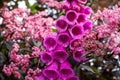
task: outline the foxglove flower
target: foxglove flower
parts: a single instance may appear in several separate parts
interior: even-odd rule
[[[57,45],[56,39],[53,37],[47,37],[45,38],[43,43],[45,47],[49,50],[50,50],[50,51],[55,49]]]
[[[80,7],[80,11],[78,12],[83,13],[84,13],[85,9],[85,7],[81,5],[78,7]]]
[[[58,76],[58,63],[55,61],[53,62],[49,65],[43,70],[43,73],[48,79],[53,80],[57,78]]]
[[[76,49],[82,47],[82,45],[83,44],[79,43],[79,39],[74,39],[72,40],[71,40],[70,44],[70,48],[71,50]]]
[[[67,59],[69,55],[68,54],[63,48],[59,47],[58,48],[58,49],[53,52],[53,56],[58,62],[62,63]]]
[[[75,24],[76,20],[78,17],[78,13],[74,10],[68,10],[66,13],[66,17],[68,24],[72,24],[71,25]]]
[[[40,57],[42,58],[40,58],[44,63],[49,64],[53,61],[53,58],[50,52],[42,52],[41,54],[40,52]]]
[[[90,32],[88,31],[92,30],[92,22],[88,21],[86,21],[83,25],[84,31],[86,32]]]
[[[82,49],[80,49],[74,52],[73,53],[73,57],[77,62],[84,61],[86,58],[82,55],[86,52]]]
[[[73,76],[66,79],[67,80],[78,80],[80,79],[76,76]]]
[[[76,39],[80,39],[83,35],[84,31],[83,28],[84,27],[80,25],[76,25],[74,26],[70,29],[70,33],[72,37],[72,38]]]
[[[79,14],[77,20],[78,25],[79,24],[85,22],[86,20],[86,15],[84,14]]]
[[[84,11],[84,13],[88,15],[91,14],[91,8],[90,7],[86,7]]]
[[[87,1],[88,0],[76,0],[80,3],[85,4]]]
[[[38,80],[50,80],[48,78],[44,76],[42,72],[41,72],[37,79]]]
[[[68,24],[66,21],[65,17],[63,16],[62,16],[56,21],[55,25],[57,29],[61,32],[62,32],[67,30]]]
[[[70,41],[70,37],[68,33],[67,32],[65,33],[60,33],[57,35],[57,39],[58,43],[59,44],[65,47],[67,47],[68,46]]]
[[[60,69],[59,73],[62,78],[65,79],[69,77],[74,75],[74,73],[69,62],[67,61],[66,61],[60,65]]]

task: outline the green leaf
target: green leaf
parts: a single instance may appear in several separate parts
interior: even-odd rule
[[[52,28],[52,32],[57,32],[59,31],[55,28]]]

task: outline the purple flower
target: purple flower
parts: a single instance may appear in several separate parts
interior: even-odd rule
[[[67,59],[69,55],[68,54],[64,49],[59,46],[58,49],[53,52],[53,56],[58,62],[62,63]]]
[[[84,13],[88,15],[91,14],[91,8],[90,7],[86,7],[84,11]]]
[[[59,33],[57,37],[58,44],[63,45],[61,46],[67,47],[68,46],[70,41],[70,37],[68,33],[67,32],[65,33]]]
[[[80,79],[76,76],[73,76],[66,79],[67,80],[78,80]]]
[[[86,21],[83,25],[84,31],[86,32],[90,32],[88,31],[92,30],[92,22],[88,21]]]
[[[70,30],[70,33],[72,37],[72,38],[76,39],[80,39],[83,35],[84,29],[83,31],[83,26],[79,25],[77,25],[73,26]]]
[[[83,4],[84,4],[88,1],[86,0],[76,0],[79,2]]]
[[[82,47],[82,45],[79,41],[79,39],[75,39],[71,40],[70,44],[70,48],[71,50],[76,49]]]
[[[75,25],[76,20],[78,17],[78,15],[76,11],[72,10],[68,10],[66,13],[66,18],[68,23],[73,25],[74,23]]]
[[[49,50],[50,50],[50,51],[55,49],[57,45],[56,39],[53,37],[47,37],[45,38],[43,43],[45,47]]]
[[[50,80],[48,78],[44,76],[42,72],[41,72],[37,79],[38,80]]]
[[[60,32],[66,31],[68,26],[68,25],[64,16],[62,16],[56,21],[55,25]]]
[[[41,59],[44,63],[49,64],[53,61],[53,58],[50,52],[44,52],[40,53],[40,55]]]
[[[66,61],[60,65],[60,69],[59,74],[63,79],[65,79],[69,77],[74,75],[74,73],[69,62],[67,61]]]
[[[58,63],[55,61],[53,62],[49,65],[43,70],[43,73],[48,79],[53,80],[57,78],[58,76]]]
[[[85,7],[81,5],[78,7],[80,7],[80,11],[78,12],[83,13],[84,13]]]
[[[73,53],[73,58],[78,62],[83,61],[87,58],[86,57],[82,55],[86,53],[85,52],[83,49],[80,49],[74,52]]]
[[[84,14],[80,14],[79,16],[78,14],[77,23],[79,24],[86,21],[86,15]]]

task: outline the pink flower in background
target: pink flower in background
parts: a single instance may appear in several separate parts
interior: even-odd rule
[[[39,14],[37,14],[30,16],[30,13],[28,9],[22,9],[18,8],[11,10],[11,11],[6,8],[8,7],[3,8],[1,9],[3,18],[3,24],[7,25],[6,26],[6,28],[4,28],[5,34],[6,39],[9,40],[13,40],[24,39],[24,37],[29,37],[33,38],[37,40],[41,40],[47,36],[45,35],[52,34],[52,30],[51,28],[53,25],[53,18],[49,17],[48,17],[47,13],[43,11],[38,13]]]
[[[57,9],[61,9],[62,5],[61,7],[61,2],[60,2],[57,0],[41,0],[39,1],[43,3],[41,4],[45,4],[49,6],[49,7],[53,7]]]

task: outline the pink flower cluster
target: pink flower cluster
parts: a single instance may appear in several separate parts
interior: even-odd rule
[[[46,18],[44,17],[47,17],[47,13],[43,11],[44,12],[39,12],[39,13],[32,16],[26,17],[24,23],[25,23],[24,28],[25,26],[26,32],[30,35],[32,35],[30,36],[37,40],[41,40],[41,39],[46,37],[48,34],[52,34],[52,29],[51,29],[53,25],[53,18],[50,17]]]
[[[69,48],[71,52],[70,51],[70,55],[72,54],[74,59],[78,62],[84,61],[86,59],[84,55],[85,53],[84,49],[81,46],[81,45],[76,46],[76,42],[78,41],[92,29],[92,24],[89,18],[91,12],[89,7],[82,6],[80,5],[79,7],[79,4],[77,0],[66,0],[64,4],[69,3],[70,6],[66,8],[67,7],[63,7],[65,10],[65,14],[64,16],[60,16],[56,21],[55,26],[56,27],[58,31],[57,35],[50,35],[45,38],[44,37],[43,45],[45,46],[46,50],[46,51],[40,53],[40,58],[42,62],[46,63],[46,66],[42,71],[37,80],[71,80],[79,80],[79,79],[74,72],[68,59],[69,55],[69,52],[65,49],[68,48]],[[77,9],[73,7],[76,6],[77,6]],[[73,3],[77,4],[75,5],[71,4]],[[85,1],[82,2],[86,2],[86,0]],[[67,6],[69,5],[64,5]]]
[[[47,6],[56,8],[57,9],[61,9],[62,5],[61,7],[61,2],[60,2],[57,0],[41,0],[39,1],[43,3],[41,4],[46,4]]]
[[[99,11],[92,17],[94,18],[92,18],[94,23],[95,27],[94,27],[96,32],[97,32],[98,35],[97,36],[100,41],[100,39],[102,40],[102,44],[104,43],[105,48],[107,48],[114,52],[114,54],[118,54],[120,51],[120,41],[119,34],[120,36],[119,30],[120,18],[119,14],[120,16],[120,9],[117,5],[112,9],[106,9],[106,8],[102,11],[103,12]]]
[[[31,55],[29,54],[23,54],[25,55],[21,54],[17,54],[20,49],[20,46],[16,43],[14,43],[13,46],[13,48],[10,53],[10,65],[7,66],[5,65],[4,64],[3,71],[7,76],[11,76],[13,73],[14,77],[15,77],[19,79],[21,78],[20,72],[17,71],[22,70],[23,73],[27,73],[25,78],[27,79],[25,80],[35,80],[36,78],[39,74],[41,70],[38,68],[37,67],[34,71],[32,68],[28,68],[30,67],[30,59],[37,58],[35,59],[39,59],[39,57],[40,49],[34,46],[32,49],[33,50]]]
[[[51,28],[53,25],[53,19],[51,17],[47,17],[47,13],[43,11],[38,13],[39,14],[31,15],[30,14],[30,13],[28,9],[23,9],[17,8],[10,11],[8,9],[6,5],[5,7],[1,9],[3,20],[3,25],[4,23],[6,28],[4,28],[5,36],[7,40],[12,40],[25,39],[25,37],[30,37],[35,39],[40,40],[45,37],[47,36],[45,35],[51,34],[52,31]]]

